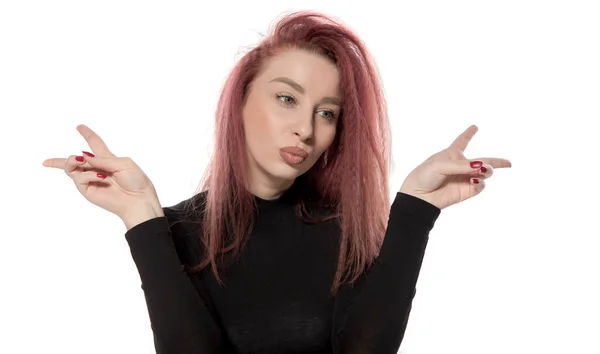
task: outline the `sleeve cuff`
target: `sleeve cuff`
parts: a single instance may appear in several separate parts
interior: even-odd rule
[[[441,212],[441,209],[430,203],[424,200],[402,192],[398,192],[395,198],[391,208],[400,212],[411,215],[413,217],[427,224],[431,230],[433,227]]]
[[[166,233],[170,232],[170,226],[168,220],[166,216],[162,216],[147,220],[139,224],[128,230],[125,234],[126,239],[132,248],[137,248],[137,247],[148,243],[148,235],[160,233]]]

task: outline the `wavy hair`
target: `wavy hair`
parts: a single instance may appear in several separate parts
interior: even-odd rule
[[[383,89],[374,61],[365,45],[351,29],[338,20],[315,11],[298,11],[284,14],[261,41],[239,59],[227,78],[220,94],[215,116],[215,145],[209,164],[204,174],[200,189],[207,193],[202,206],[202,231],[199,236],[206,253],[200,264],[190,268],[193,273],[210,266],[219,284],[224,285],[218,273],[225,254],[239,255],[253,229],[255,200],[248,187],[248,165],[242,113],[249,85],[259,73],[268,59],[287,49],[303,49],[329,59],[337,66],[340,74],[341,109],[335,138],[330,147],[306,173],[296,179],[292,188],[313,193],[301,193],[294,203],[297,216],[307,222],[314,223],[336,218],[340,228],[339,253],[336,273],[330,291],[334,296],[343,282],[354,283],[374,262],[382,245],[390,210],[388,178],[391,155],[390,129]],[[307,205],[309,200],[315,200],[334,212],[323,217],[311,216]]]

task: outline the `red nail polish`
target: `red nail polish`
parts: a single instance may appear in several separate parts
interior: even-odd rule
[[[474,185],[475,184],[479,184],[479,179],[475,178],[473,180]]]
[[[108,176],[107,175],[103,173],[97,173],[97,177],[104,179]]]
[[[481,167],[483,163],[481,162],[483,161],[472,161],[470,164],[471,167],[473,168],[477,168]]]
[[[86,151],[82,151],[83,153],[84,154],[90,157],[95,157],[95,155],[91,153]]]
[[[481,167],[481,169],[480,169],[482,173],[486,173],[488,171],[486,167]]]
[[[80,162],[83,162],[84,160],[83,156],[76,156],[75,159]]]

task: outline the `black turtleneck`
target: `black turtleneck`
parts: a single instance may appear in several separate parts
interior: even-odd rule
[[[306,223],[296,216],[293,206],[286,198],[267,200],[256,197],[258,217],[239,261],[220,271],[224,286],[219,286],[209,266],[198,273],[189,273],[182,267],[198,265],[203,257],[202,245],[198,240],[198,225],[182,219],[185,206],[193,199],[201,206],[205,192],[172,206],[163,208],[166,216],[150,219],[130,229],[125,235],[141,279],[141,286],[145,295],[157,354],[216,353],[251,353],[276,354],[291,353],[396,354],[404,335],[429,234],[441,211],[433,205],[408,194],[397,193],[391,208],[387,231],[380,254],[372,268],[362,276],[354,286],[343,285],[335,297],[329,295],[337,265],[339,229],[336,218],[316,224]]]

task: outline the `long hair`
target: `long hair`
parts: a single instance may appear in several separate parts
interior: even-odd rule
[[[338,20],[314,11],[299,11],[285,14],[270,30],[260,43],[238,60],[222,88],[215,116],[215,142],[213,154],[203,177],[202,189],[206,194],[202,207],[200,242],[204,245],[205,255],[200,264],[192,267],[190,271],[199,271],[210,265],[219,284],[223,285],[218,266],[226,253],[238,257],[253,229],[255,200],[248,188],[248,166],[242,112],[249,86],[269,58],[286,49],[303,49],[327,58],[336,64],[340,74],[341,108],[335,139],[327,150],[307,172],[295,180],[294,185],[301,184],[300,190],[311,190],[320,202],[332,208],[333,215],[317,218],[309,215],[307,208],[308,196],[301,196],[295,203],[296,215],[305,221],[313,223],[335,218],[340,226],[339,254],[337,269],[330,291],[334,296],[343,282],[353,284],[373,263],[382,245],[390,210],[388,180],[390,157],[390,133],[387,108],[379,75],[371,55],[357,35]]]

